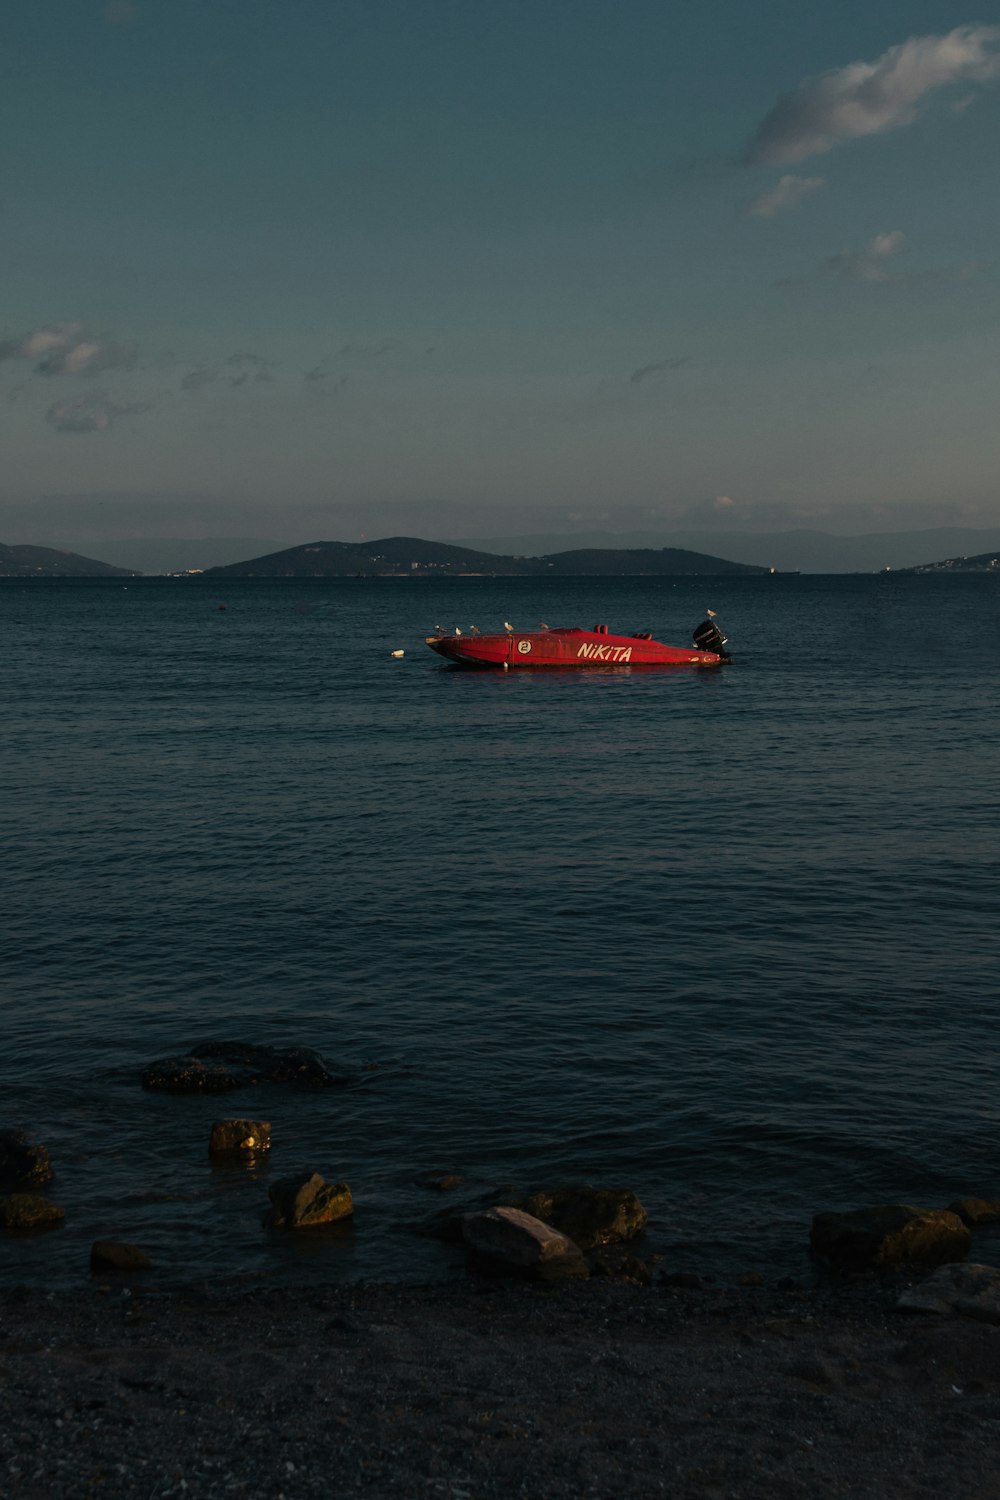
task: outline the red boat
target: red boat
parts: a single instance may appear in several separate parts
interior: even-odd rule
[[[481,634],[472,626],[467,634],[456,628],[454,634],[439,633],[425,638],[427,646],[453,663],[466,667],[521,668],[557,667],[568,668],[663,665],[715,666],[729,660],[724,649],[727,643],[709,611],[709,618],[695,630],[693,647],[668,646],[652,639],[650,632],[625,635],[610,634],[607,625],[598,624],[589,632],[576,627],[543,628],[530,632],[519,632],[507,623],[502,633]]]

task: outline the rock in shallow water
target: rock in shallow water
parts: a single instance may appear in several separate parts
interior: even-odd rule
[[[11,1188],[43,1185],[51,1181],[54,1175],[51,1166],[47,1149],[43,1146],[32,1143],[23,1131],[8,1130],[0,1132],[0,1187]]]
[[[211,1155],[245,1155],[271,1150],[271,1122],[243,1119],[229,1119],[214,1122],[211,1129],[209,1149]]]
[[[634,1192],[628,1189],[584,1187],[565,1187],[535,1192],[518,1205],[527,1213],[565,1234],[584,1251],[634,1238],[643,1228],[648,1220],[646,1211]]]
[[[965,1198],[949,1204],[949,1211],[958,1215],[964,1223],[970,1226],[1000,1222],[1000,1201],[975,1198]]]
[[[65,1210],[46,1199],[33,1194],[14,1193],[0,1199],[0,1226],[6,1233],[15,1233],[53,1228],[65,1218]]]
[[[327,1184],[319,1173],[306,1173],[276,1182],[269,1188],[269,1197],[273,1206],[267,1221],[272,1228],[297,1229],[324,1225],[350,1216],[353,1212],[352,1192],[346,1183]]]
[[[90,1260],[91,1270],[95,1272],[118,1271],[127,1272],[152,1268],[152,1262],[148,1255],[136,1246],[122,1242],[108,1241],[97,1241],[92,1245]]]
[[[492,1269],[537,1280],[550,1280],[589,1276],[589,1270],[578,1245],[562,1233],[520,1209],[503,1206],[483,1212],[466,1214],[462,1222],[463,1237],[468,1247]]]
[[[317,1089],[350,1082],[350,1074],[331,1071],[317,1053],[305,1048],[282,1049],[237,1042],[210,1042],[197,1045],[184,1055],[159,1060],[149,1065],[141,1075],[142,1086],[148,1090],[185,1094],[219,1093],[262,1083],[279,1083],[301,1088]]]
[[[828,1212],[815,1215],[810,1236],[813,1249],[839,1268],[848,1270],[879,1269],[908,1264],[934,1266],[963,1259],[971,1245],[971,1234],[958,1215],[946,1210],[925,1210],[902,1204],[889,1204],[846,1213]]]

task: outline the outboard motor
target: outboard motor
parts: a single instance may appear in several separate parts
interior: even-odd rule
[[[722,660],[729,661],[729,656],[725,649],[728,642],[716,623],[713,611],[708,611],[708,618],[696,627],[693,633],[693,644],[697,650],[718,654]]]

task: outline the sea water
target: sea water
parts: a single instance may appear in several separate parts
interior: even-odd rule
[[[998,999],[1000,585],[993,576],[887,576],[533,580],[496,579],[3,581],[0,596],[4,633],[1,1128],[22,1128],[50,1149],[65,1226],[47,1235],[0,1241],[0,1280],[57,1287],[85,1282],[92,1240],[121,1237],[149,1251],[161,1283],[431,1278],[455,1273],[459,1256],[410,1228],[450,1202],[503,1201],[532,1188],[572,1181],[634,1188],[651,1214],[647,1244],[669,1269],[805,1271],[811,1214],[888,1200],[942,1206],[959,1194],[1000,1195]],[[710,605],[730,637],[734,663],[721,669],[466,672],[445,665],[422,642],[436,628],[608,624],[683,645]],[[355,1081],[313,1095],[271,1085],[206,1099],[143,1092],[144,1064],[213,1038],[312,1047]],[[262,1228],[269,1181],[308,1169],[351,1184],[356,1214],[348,1232],[279,1236]],[[206,1150],[211,1121],[231,1114],[271,1120],[272,1156],[249,1166],[212,1166]],[[429,1193],[420,1178],[443,1169],[466,1179],[451,1197]]]

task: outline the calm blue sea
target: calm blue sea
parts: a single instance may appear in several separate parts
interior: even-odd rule
[[[0,1280],[60,1286],[85,1282],[91,1240],[123,1237],[149,1250],[160,1282],[439,1278],[456,1268],[456,1254],[407,1229],[444,1203],[416,1181],[433,1169],[463,1173],[470,1195],[579,1180],[635,1188],[651,1213],[650,1244],[672,1269],[802,1271],[812,1213],[891,1199],[939,1206],[966,1192],[1000,1197],[1000,857],[1000,585],[995,577],[888,576],[747,579],[4,582],[3,863],[0,1127],[23,1127],[51,1149],[66,1226],[43,1237],[0,1242]],[[725,670],[470,673],[448,668],[422,644],[432,627],[607,623],[682,644],[709,605],[718,611],[737,659]],[[203,1100],[145,1094],[137,1081],[143,1064],[201,1040],[225,1038],[307,1046],[359,1072],[356,1084],[311,1096],[269,1088]],[[349,1234],[276,1238],[261,1229],[268,1180],[310,1167],[351,1184],[357,1208]],[[276,1143],[267,1167],[214,1169],[206,1156],[209,1122],[228,1113],[270,1118]]]

